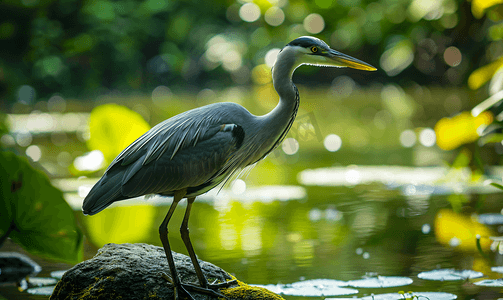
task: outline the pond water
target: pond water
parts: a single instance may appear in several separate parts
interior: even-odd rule
[[[220,266],[246,283],[265,286],[279,292],[287,299],[320,299],[324,296],[339,299],[363,298],[368,299],[454,299],[503,299],[502,287],[477,285],[478,281],[498,286],[503,274],[493,267],[503,266],[503,248],[495,237],[503,235],[503,194],[489,184],[492,179],[501,183],[503,172],[498,168],[487,168],[484,175],[475,178],[469,169],[440,167],[452,162],[459,151],[443,151],[435,146],[434,124],[444,116],[472,108],[468,94],[458,90],[439,89],[430,91],[419,87],[407,92],[405,104],[414,102],[404,115],[373,90],[359,92],[334,104],[326,92],[302,90],[301,110],[285,144],[230,186],[197,198],[189,222],[192,242],[199,258]],[[15,140],[20,151],[40,163],[52,179],[53,184],[63,191],[85,233],[84,258],[89,259],[106,243],[148,243],[160,246],[158,227],[167,212],[171,199],[159,197],[122,201],[92,217],[84,217],[80,211],[82,199],[100,174],[87,170],[71,178],[75,163],[92,157],[86,145],[87,119],[94,103],[76,102],[74,112],[57,115],[27,111],[17,115],[15,131],[9,140]],[[150,123],[155,124],[175,113],[154,108],[149,98],[141,101],[137,99],[121,100],[130,107],[151,113]],[[174,251],[187,253],[177,229],[182,221],[185,205],[183,200],[170,222],[170,240]],[[38,277],[50,277],[51,272],[68,269],[72,266],[26,254],[43,267]],[[11,284],[0,288],[0,299],[49,299],[21,292]],[[47,124],[63,124],[60,129],[51,127],[42,132],[37,124],[27,133],[23,120],[37,120],[36,116],[53,120]],[[485,164],[499,165],[499,144],[479,151]],[[459,280],[430,280],[425,272],[436,271]],[[204,103],[179,101],[174,107],[182,111]],[[1,250],[27,252],[8,240]],[[450,111],[447,102],[455,96],[460,105],[456,111]],[[334,288],[355,289],[356,293],[334,295]],[[389,286],[388,277],[392,277],[407,285]],[[242,104],[246,107],[258,107],[259,99]],[[483,277],[472,276],[470,271],[482,273]],[[18,143],[28,136],[29,143]],[[387,287],[372,287],[371,282]]]
[[[246,283],[261,285],[283,294],[285,299],[321,299],[323,295],[336,298],[371,297],[378,299],[398,299],[400,290],[417,294],[403,294],[408,297],[424,295],[431,299],[450,299],[453,294],[459,299],[497,299],[503,297],[500,287],[477,286],[477,281],[503,278],[494,266],[503,265],[502,247],[488,237],[501,235],[503,228],[501,195],[497,189],[483,184],[468,186],[463,194],[448,194],[449,188],[460,184],[439,183],[435,176],[443,172],[436,168],[358,167],[352,167],[310,170],[298,175],[304,185],[282,186],[243,187],[240,182],[218,193],[212,192],[196,200],[190,220],[191,238],[199,258],[216,264]],[[143,242],[159,245],[157,229],[168,208],[170,198],[155,197],[147,200],[141,199],[120,202],[93,217],[85,217],[75,211],[86,231],[85,258],[93,257],[99,246],[109,242]],[[185,209],[182,201],[170,224],[170,240],[174,251],[187,253],[177,231]],[[14,287],[0,287],[0,294],[9,299],[47,299],[47,296],[35,296],[17,292]],[[44,261],[31,255],[44,268],[39,277],[47,276],[51,272],[71,266]],[[426,272],[441,269],[453,276],[430,281]],[[383,280],[388,277],[401,277],[401,283],[387,287],[384,283],[373,285],[376,280]],[[330,287],[337,280],[340,287],[355,290],[348,295],[338,294]],[[344,169],[349,180],[340,184],[328,183],[330,177],[339,178]],[[78,192],[67,191],[67,198],[78,209]],[[469,271],[480,272],[481,276],[459,275]],[[317,172],[322,172],[324,180],[315,181]],[[362,278],[370,278],[371,282],[355,283]],[[477,248],[477,233],[480,237],[481,253]],[[478,190],[477,194],[467,193],[468,188]],[[454,212],[453,207],[462,207],[461,212]],[[359,183],[355,185],[354,176],[359,176]],[[389,298],[377,295],[393,293]],[[66,186],[79,186],[66,181]],[[445,294],[423,294],[428,292],[437,292]],[[56,187],[63,181],[54,181]],[[329,280],[321,283],[314,280]]]

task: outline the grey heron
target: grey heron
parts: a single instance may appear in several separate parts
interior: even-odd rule
[[[180,230],[181,236],[193,264],[201,290],[210,291],[217,290],[223,284],[210,284],[203,274],[189,237],[188,222],[191,209],[196,197],[210,190],[228,178],[238,170],[255,163],[264,158],[282,142],[295,119],[299,105],[299,93],[292,81],[292,76],[297,67],[305,64],[317,66],[346,67],[368,71],[376,71],[374,67],[362,61],[334,50],[318,38],[303,36],[288,43],[279,53],[272,71],[273,86],[279,95],[279,102],[273,110],[263,116],[255,116],[239,104],[226,102],[212,104],[190,110],[163,121],[141,136],[118,155],[106,170],[103,176],[93,187],[84,199],[83,214],[94,215],[114,202],[148,194],[157,194],[165,196],[173,196],[173,201],[159,229],[160,238],[166,255],[174,288],[174,299],[185,297],[193,299],[187,290],[196,286],[181,282],[177,274],[168,239],[168,224],[177,205],[183,198],[187,198],[187,206]]]

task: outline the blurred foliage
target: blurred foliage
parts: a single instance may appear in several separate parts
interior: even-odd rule
[[[113,104],[106,104],[94,108],[91,112],[89,122],[90,138],[86,141],[87,145],[90,150],[98,150],[102,152],[105,159],[103,167],[108,166],[118,154],[139,137],[151,128],[141,115],[124,106]]]
[[[53,259],[73,263],[80,261],[82,254],[82,234],[76,223],[73,212],[64,199],[62,192],[51,185],[47,176],[42,172],[34,169],[25,158],[20,157],[11,152],[1,151],[0,159],[0,234],[11,238],[29,252]]]
[[[101,247],[108,243],[134,243],[144,241],[146,233],[151,232],[154,227],[158,226],[158,223],[155,224],[157,207],[149,204],[133,205],[129,203],[128,206],[112,207],[107,209],[91,218],[87,217],[83,219],[86,230],[86,236],[96,247]]]
[[[492,242],[486,238],[494,234],[487,226],[486,226],[478,222],[469,216],[462,215],[447,209],[442,209],[437,214],[434,221],[435,235],[436,238],[439,243],[446,246],[455,247],[463,251],[477,252],[477,236],[485,237],[480,242],[480,246],[485,251],[489,251]],[[451,195],[452,198],[460,197],[460,195]]]
[[[477,141],[479,137],[479,132],[476,131],[482,126],[487,126],[493,122],[493,116],[491,112],[485,112],[474,118],[469,112],[462,112],[462,113],[452,118],[443,118],[437,122],[435,129],[437,140],[437,145],[444,150],[452,150],[458,148],[460,145]]]
[[[463,0],[428,1],[424,0],[334,1],[278,0],[248,2],[228,0],[198,1],[194,0],[179,1],[153,0],[133,1],[85,0],[8,0],[0,2],[0,40],[3,45],[0,51],[0,95],[11,102],[18,101],[29,104],[38,99],[44,99],[57,92],[67,97],[88,98],[118,90],[127,93],[138,91],[147,92],[160,85],[165,85],[175,90],[198,90],[204,88],[220,89],[233,84],[251,84],[254,67],[264,64],[264,57],[270,49],[282,47],[291,40],[302,35],[315,35],[327,41],[331,46],[380,67],[390,77],[371,75],[373,81],[424,84],[434,83],[463,85],[471,69],[500,55],[502,51],[500,43],[485,41],[486,31],[493,21],[485,17],[475,19],[470,10],[470,3]],[[332,76],[301,76],[310,73],[327,71],[307,69],[299,72],[302,81],[330,83]],[[368,74],[355,74],[354,79],[361,84],[370,81]],[[472,7],[478,12],[485,10],[484,1],[474,1]],[[497,28],[492,28],[493,35],[497,35]]]

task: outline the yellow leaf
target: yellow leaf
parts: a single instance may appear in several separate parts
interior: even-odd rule
[[[494,74],[499,68],[503,66],[503,56],[497,60],[474,71],[470,75],[468,79],[468,86],[474,90],[479,88],[492,78]]]
[[[498,4],[503,3],[503,1],[501,0],[472,0],[472,12],[473,16],[479,19],[483,17],[484,13],[484,11],[488,8]]]
[[[437,137],[437,145],[444,150],[452,150],[464,144],[476,141],[479,137],[477,130],[480,126],[486,126],[492,123],[493,119],[492,112],[486,111],[474,117],[468,112],[464,112],[452,118],[443,118],[437,122],[434,129]]]
[[[474,252],[478,251],[476,244],[477,235],[483,237],[487,237],[493,234],[491,230],[484,225],[479,223],[471,218],[471,217],[458,214],[448,209],[443,209],[438,212],[435,221],[435,235],[438,242],[446,246],[456,247],[457,249]],[[483,250],[489,250],[491,243],[490,239],[485,238],[481,238],[481,246]]]
[[[89,122],[90,130],[90,138],[87,142],[87,145],[90,150],[100,150],[104,155],[107,165],[124,149],[144,133],[150,129],[149,125],[142,117],[142,116],[126,107],[115,104],[106,104],[94,108],[91,113]]]

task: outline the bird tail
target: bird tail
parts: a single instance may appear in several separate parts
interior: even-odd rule
[[[122,174],[112,174],[114,175],[105,174],[93,187],[85,198],[83,203],[82,210],[85,215],[93,215],[101,211],[110,205],[114,202],[130,198],[128,197],[124,197],[121,192]]]

